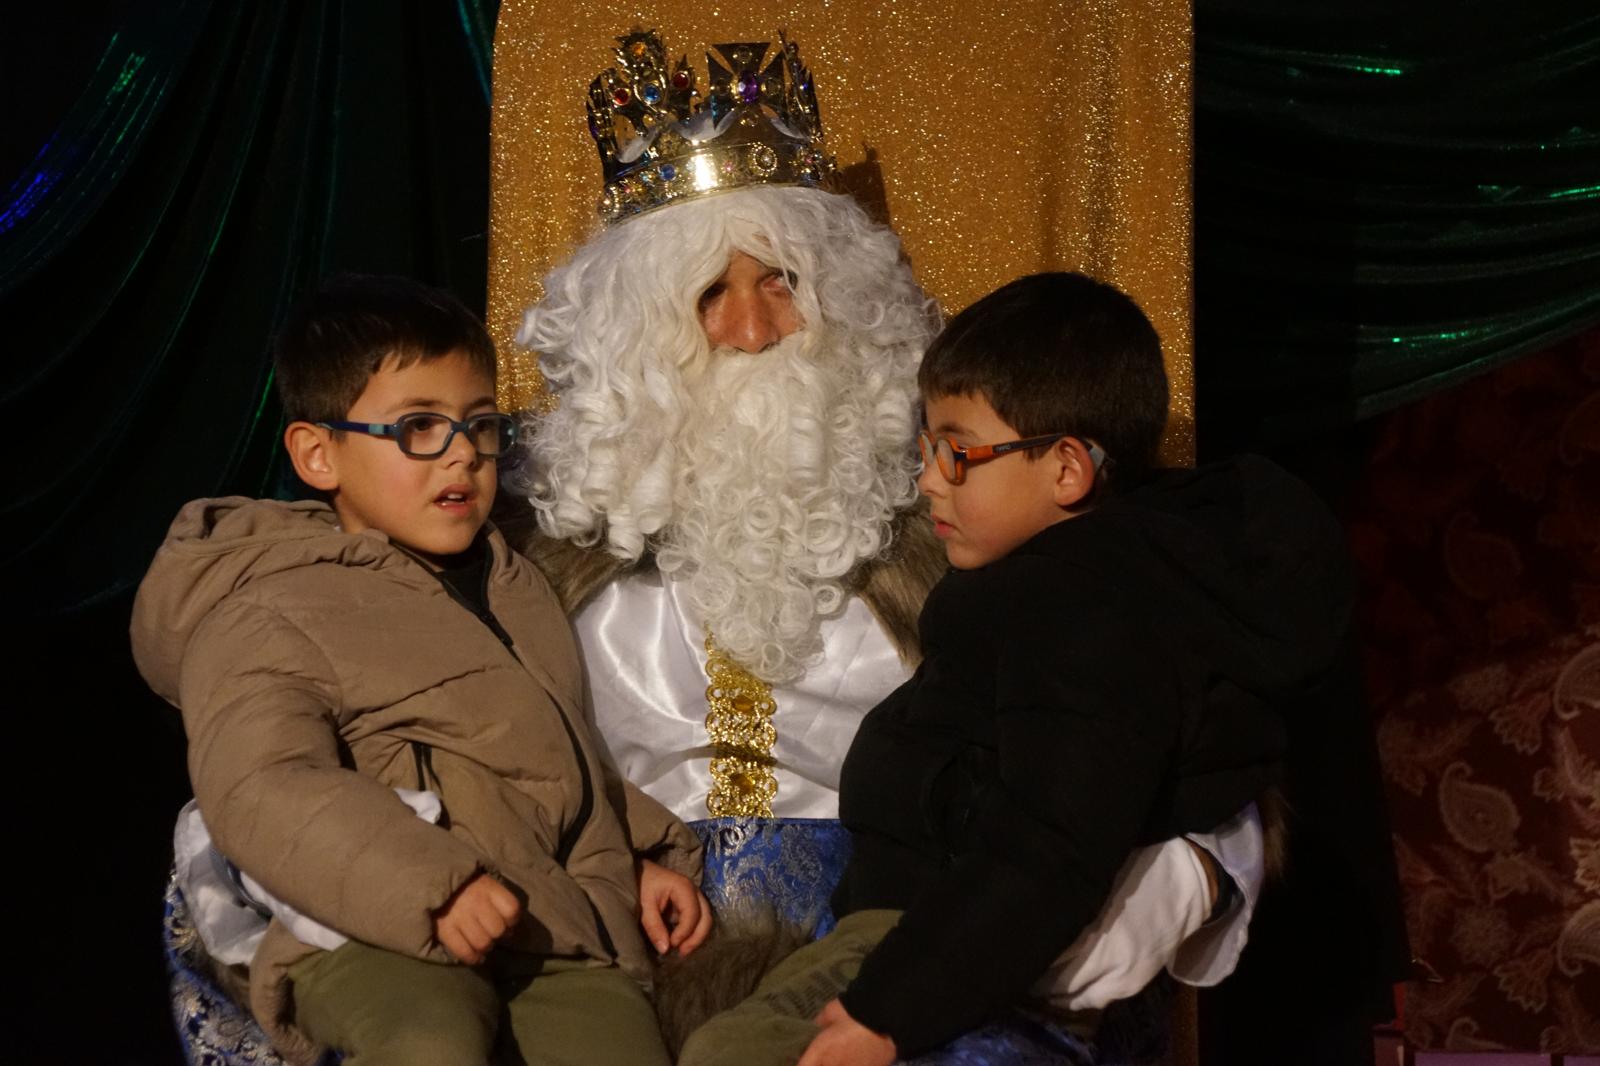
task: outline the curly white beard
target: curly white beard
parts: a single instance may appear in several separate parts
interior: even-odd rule
[[[528,311],[518,341],[537,350],[560,406],[529,424],[527,465],[507,483],[530,497],[542,531],[634,561],[653,551],[663,571],[689,584],[691,605],[726,651],[770,682],[797,677],[820,646],[820,620],[843,609],[843,575],[887,546],[893,515],[915,499],[916,366],[938,327],[937,308],[918,286],[893,234],[844,196],[798,188],[754,188],[674,206],[601,232],[546,279],[546,298]],[[794,305],[807,327],[761,355],[711,351],[695,307],[738,249],[795,277]]]
[[[673,517],[656,543],[659,570],[686,584],[687,599],[722,649],[770,682],[799,675],[820,648],[820,620],[840,613],[846,598],[841,579],[888,544],[894,514],[915,500],[914,399],[906,384],[893,387],[873,373],[855,373],[812,352],[813,337],[803,331],[758,355],[719,350],[705,370],[687,383],[691,406],[674,443],[679,460],[673,495]]]

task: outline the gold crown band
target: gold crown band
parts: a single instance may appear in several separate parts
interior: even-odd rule
[[[826,186],[829,172],[826,160],[816,149],[803,145],[754,143],[704,148],[682,157],[638,169],[622,179],[607,184],[600,201],[600,213],[607,222],[615,222],[682,199],[761,184]]]

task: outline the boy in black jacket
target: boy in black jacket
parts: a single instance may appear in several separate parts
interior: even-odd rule
[[[697,1066],[718,1061],[884,1064],[928,1050],[1023,1003],[1038,977],[1098,913],[1120,866],[1136,846],[1218,825],[1276,782],[1284,746],[1284,719],[1300,692],[1339,667],[1351,609],[1340,528],[1304,486],[1262,459],[1187,472],[1154,468],[1169,395],[1157,335],[1137,306],[1119,291],[1077,274],[1023,277],[953,318],[925,356],[919,376],[925,409],[923,493],[953,569],[932,592],[919,621],[925,659],[915,675],[866,717],[842,767],[841,818],[852,831],[855,851],[833,900],[839,929],[782,963],[743,1005],[715,1019],[689,1040],[680,1062]]]

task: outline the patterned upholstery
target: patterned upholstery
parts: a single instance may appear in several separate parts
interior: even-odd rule
[[[1370,679],[1413,953],[1434,979],[1413,981],[1407,989],[1405,1029],[1413,1046],[1464,1051],[1512,1050],[1594,1054],[1600,1051],[1600,332],[1511,364],[1472,383],[1396,412],[1385,421],[1349,528],[1368,592],[1367,644]]]
[[[188,1066],[284,1066],[284,1060],[277,1054],[251,1016],[231,1000],[212,979],[204,946],[193,926],[185,901],[174,879],[169,879],[164,906],[164,941],[169,977],[170,1003],[181,1046]]]

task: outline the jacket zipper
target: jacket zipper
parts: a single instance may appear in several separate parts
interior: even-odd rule
[[[568,739],[580,774],[581,795],[579,811],[576,817],[561,835],[555,857],[558,864],[564,868],[578,838],[592,815],[594,799],[592,778],[580,743],[575,731],[563,709],[551,699]],[[488,607],[489,568],[485,566],[480,596],[484,606],[481,611],[473,610],[471,606],[458,599],[480,622],[486,625],[518,662],[526,668],[516,651],[511,637]],[[445,585],[446,590],[455,598],[454,590]]]
[[[432,765],[432,746],[420,741],[412,741],[411,745],[415,766],[417,785],[417,791],[433,791],[442,801],[444,797],[442,785]],[[450,819],[448,809],[441,804],[440,816],[436,824],[445,829],[450,828]]]
[[[554,860],[564,870],[576,843],[592,814],[594,803],[593,781],[575,730],[559,703],[552,698],[552,704],[567,736],[580,774],[581,795],[578,815],[560,836]],[[484,549],[488,556],[481,580],[480,597],[483,606],[480,610],[461,596],[418,556],[391,541],[391,545],[415,561],[438,582],[450,598],[489,629],[523,670],[530,672],[515,648],[513,640],[489,608],[489,588],[494,559],[492,550],[486,544]],[[616,958],[619,954],[603,918],[593,901],[585,892],[603,948]],[[430,753],[428,770],[432,770]]]

